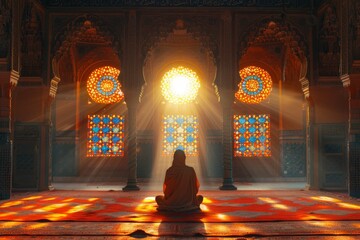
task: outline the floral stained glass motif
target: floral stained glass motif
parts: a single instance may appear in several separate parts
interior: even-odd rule
[[[241,78],[241,82],[239,84],[239,90],[235,94],[235,96],[239,101],[252,104],[259,103],[264,100],[270,95],[272,88],[272,82],[271,77],[269,73],[263,69],[255,66],[250,66],[242,69],[239,73]]]
[[[198,120],[196,116],[192,115],[167,115],[163,117],[163,154],[168,155],[172,155],[176,149],[180,149],[185,151],[186,155],[190,156],[194,156],[198,155]]]
[[[87,156],[90,157],[105,156],[109,157],[114,156],[124,156],[124,117],[117,115],[88,115],[88,131],[87,152]]]
[[[234,115],[234,156],[243,157],[271,157],[270,138],[270,117],[266,113],[261,115]]]
[[[94,102],[99,103],[104,103],[106,104],[119,102],[124,99],[124,95],[120,88],[121,86],[117,79],[120,72],[119,70],[113,67],[109,66],[105,66],[97,69],[92,72],[89,77],[87,83],[87,90],[90,97]]]

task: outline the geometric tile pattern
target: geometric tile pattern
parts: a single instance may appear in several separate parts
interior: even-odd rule
[[[156,209],[155,196],[160,193],[146,192],[134,194],[111,192],[77,191],[75,196],[73,191],[56,191],[35,193],[5,201],[0,201],[0,221],[66,221],[92,221],[99,222],[106,221],[129,222],[192,222],[196,221],[207,222],[245,222],[268,221],[300,221],[323,220],[360,220],[360,206],[357,201],[346,198],[325,196],[321,192],[309,193],[302,191],[283,191],[279,195],[279,191],[243,191],[235,192],[231,196],[212,191],[204,191],[200,193],[206,197],[201,205],[201,212],[168,214],[158,213]]]
[[[270,116],[266,114],[260,115],[234,115],[234,154],[235,157],[271,157],[270,140]]]
[[[184,151],[186,155],[191,156],[196,156],[198,153],[198,120],[196,116],[192,115],[165,115],[163,118],[163,151],[162,151],[164,155],[173,155],[175,150],[180,149]]]
[[[87,157],[95,157],[102,156],[109,157],[120,156],[124,156],[124,118],[119,115],[88,115],[88,130],[87,153]]]

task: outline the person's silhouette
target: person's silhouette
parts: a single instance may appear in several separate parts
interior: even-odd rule
[[[163,187],[164,196],[156,196],[156,201],[158,205],[158,211],[171,211],[180,212],[196,210],[200,210],[200,205],[203,200],[203,196],[197,195],[200,185],[195,172],[194,168],[190,167],[185,164],[186,154],[181,150],[176,150],[174,154],[173,162],[171,167],[167,169],[164,182]]]

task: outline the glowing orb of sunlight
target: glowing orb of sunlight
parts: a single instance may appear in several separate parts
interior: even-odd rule
[[[189,103],[195,100],[197,96],[200,85],[199,77],[197,75],[192,69],[186,68],[182,66],[178,66],[171,69],[167,72],[164,75],[161,82],[161,86],[162,94],[167,101],[174,104],[180,104]]]

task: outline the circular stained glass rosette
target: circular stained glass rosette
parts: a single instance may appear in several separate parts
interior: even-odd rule
[[[235,96],[239,101],[252,104],[259,103],[266,99],[270,95],[272,88],[272,82],[271,77],[269,73],[263,69],[255,66],[250,66],[242,69],[239,73],[242,80],[239,84],[239,89]]]
[[[120,73],[118,69],[109,66],[105,66],[97,69],[92,72],[89,77],[87,83],[87,90],[90,97],[94,102],[99,103],[104,103],[106,104],[119,102],[124,99],[124,95],[120,88],[121,86],[117,79],[117,78]]]
[[[169,102],[175,104],[180,104],[189,103],[195,100],[197,96],[200,85],[199,77],[197,76],[196,72],[188,68],[181,66],[175,67],[166,72],[163,77],[161,81],[161,89],[163,97]]]

